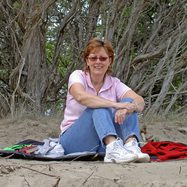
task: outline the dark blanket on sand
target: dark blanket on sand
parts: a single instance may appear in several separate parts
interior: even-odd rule
[[[63,160],[79,160],[88,161],[103,160],[104,156],[104,153],[87,152],[73,153],[75,154],[64,155],[56,157],[47,157],[44,155],[38,155],[33,153],[35,152],[28,152],[31,150],[36,146],[38,145],[42,145],[45,143],[43,142],[42,142],[30,139],[29,139],[16,143],[15,145],[30,145],[32,146],[22,148],[15,150],[11,150],[1,149],[0,152],[0,157],[13,158],[31,159],[34,160],[52,161],[54,160],[58,161]],[[176,160],[184,159],[187,158],[187,145],[186,145],[182,143],[167,141],[161,141],[157,142],[151,141],[147,143],[142,147],[141,146],[141,151],[150,155],[151,159],[151,161],[155,161],[159,162],[161,161]]]

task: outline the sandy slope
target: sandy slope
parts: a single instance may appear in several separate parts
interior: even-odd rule
[[[22,186],[40,187],[57,186],[92,186],[97,187],[112,186],[136,186],[140,187],[147,186],[153,187],[162,186],[167,187],[187,186],[187,160],[179,161],[174,161],[155,163],[156,162],[148,163],[112,164],[104,163],[101,161],[88,162],[78,161],[69,162],[71,161],[48,162],[23,160],[19,159],[8,159],[0,158],[0,186],[10,187],[15,186],[21,187]],[[0,120],[0,148],[25,139],[33,139],[42,141],[44,139],[50,137],[57,137],[59,132],[59,119],[42,119],[38,120],[28,119],[24,119],[13,120],[7,119],[5,120]],[[156,140],[167,140],[187,143],[187,134],[180,129],[183,128],[187,128],[187,123],[183,122],[172,121],[143,122],[142,124],[146,125],[147,129],[147,137],[150,137]]]

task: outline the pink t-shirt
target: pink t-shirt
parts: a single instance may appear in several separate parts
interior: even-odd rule
[[[64,118],[62,122],[61,123],[61,131],[62,133],[66,130],[79,118],[82,113],[87,107],[77,102],[69,92],[70,87],[75,83],[79,83],[83,85],[85,89],[85,91],[94,95],[97,95],[106,99],[113,101],[119,101],[123,94],[124,94],[131,89],[119,80],[118,78],[107,75],[105,78],[104,83],[98,94],[97,93],[91,82],[89,73],[85,73],[84,71],[80,70],[76,70],[69,76],[68,90],[66,102],[66,107],[64,113]]]

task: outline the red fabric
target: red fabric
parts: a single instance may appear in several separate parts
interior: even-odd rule
[[[16,151],[26,154],[30,154],[33,153],[37,150],[38,150],[37,146],[35,145],[29,145],[31,146],[26,146]]]
[[[187,145],[183,144],[184,143],[179,143],[168,141],[161,141],[159,142],[149,142],[141,148],[141,151],[150,155],[151,158],[157,158],[157,161],[164,161],[172,159],[180,159],[187,158]]]

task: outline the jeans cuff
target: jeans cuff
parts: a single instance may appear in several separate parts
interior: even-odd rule
[[[103,139],[104,141],[104,137],[105,138],[108,136],[115,136],[117,139],[118,135],[115,133],[108,133],[108,134],[103,136],[101,139],[101,143],[103,147],[106,147],[106,144],[105,146]]]

